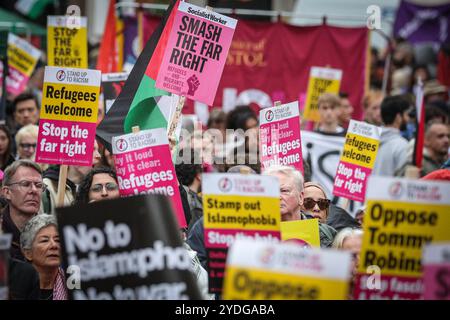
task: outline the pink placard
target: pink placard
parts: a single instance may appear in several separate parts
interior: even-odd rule
[[[374,282],[370,274],[359,274],[356,276],[353,294],[354,300],[384,300],[388,299],[391,300],[417,300],[422,297],[423,287],[423,282],[421,278],[400,276],[390,276],[380,275],[380,284],[379,288],[372,288],[368,287]]]
[[[260,157],[262,170],[266,169],[273,165],[280,165],[291,166],[303,172],[302,151],[301,147],[300,126],[300,121],[298,109],[298,104],[295,102],[289,104],[261,110],[260,115]]]
[[[29,80],[29,77],[25,74],[22,73],[15,68],[11,66],[9,68],[9,74],[7,78],[6,79],[6,84],[7,92],[12,94],[14,95],[18,95],[24,91]],[[1,70],[0,70],[1,73],[3,71]]]
[[[163,59],[156,81],[156,87],[195,100],[212,105],[220,80],[236,25],[236,20],[181,1],[175,18]]]
[[[424,266],[424,300],[450,300],[450,263],[441,263],[439,264],[430,264]]]
[[[372,170],[368,168],[345,162],[341,161],[338,166],[338,168],[335,176],[333,194],[340,197],[344,197],[353,200],[357,201],[364,202],[365,197],[368,178]]]
[[[374,165],[378,149],[382,129],[373,125],[367,123],[354,120],[350,120],[342,153],[336,172],[333,187],[333,195],[346,198],[355,201],[364,202],[366,194],[366,187]]]
[[[228,248],[234,240],[245,238],[250,238],[255,240],[270,241],[274,241],[281,238],[281,233],[278,231],[256,230],[250,230],[228,229],[204,229],[205,243],[205,248]]]
[[[131,196],[141,194],[160,194],[168,196],[172,201],[174,211],[176,214],[180,227],[185,227],[187,226],[181,201],[176,174],[166,136],[165,141],[167,142],[161,144],[161,140],[162,133],[165,129],[156,129],[143,131],[137,134],[130,134],[113,138],[113,145],[114,161],[116,169],[120,192],[121,196]],[[152,138],[145,134],[155,132]],[[132,145],[138,143],[140,145]]]
[[[72,165],[91,166],[93,159],[93,149],[96,130],[96,123],[63,121],[59,120],[40,119],[39,126],[38,141],[36,153],[36,162],[40,163]]]

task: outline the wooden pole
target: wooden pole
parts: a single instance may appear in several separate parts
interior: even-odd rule
[[[179,120],[185,100],[185,96],[180,96],[179,100],[178,101],[176,109],[171,120],[168,132],[168,136],[170,140],[171,137],[173,140],[176,140],[174,136]]]
[[[66,187],[66,183],[68,170],[68,166],[66,165],[61,165],[60,167],[58,183],[57,198],[57,200],[56,207],[60,207],[64,206],[64,199]]]
[[[405,171],[405,177],[411,179],[419,179],[420,177],[420,169],[416,166],[411,165],[407,165]]]

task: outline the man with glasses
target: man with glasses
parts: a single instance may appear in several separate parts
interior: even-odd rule
[[[8,203],[3,212],[2,227],[3,233],[11,233],[13,236],[10,253],[12,258],[18,259],[24,261],[24,257],[20,249],[20,233],[26,223],[34,216],[38,214],[41,202],[41,196],[46,187],[42,180],[42,173],[41,169],[37,164],[30,160],[17,160],[5,170],[2,185],[2,194]]]
[[[280,203],[281,221],[290,221],[314,218],[311,216],[307,216],[302,210],[304,202],[304,179],[301,173],[292,167],[284,166],[272,166],[265,171],[264,174],[277,177],[280,183]],[[337,233],[335,229],[330,226],[319,222],[319,231],[321,247],[331,247],[334,237]]]

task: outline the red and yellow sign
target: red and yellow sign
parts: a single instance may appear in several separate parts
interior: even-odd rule
[[[97,70],[50,67],[46,67],[45,71],[44,80],[42,104],[40,112],[39,131],[36,155],[36,161],[40,163],[91,166],[93,159],[93,151],[98,111],[101,72]]]
[[[286,243],[269,243],[260,241],[238,240],[232,246],[228,256],[225,276],[223,298],[229,300],[239,299],[248,300],[336,300],[343,300],[348,297],[350,270],[350,255],[346,252],[340,252],[332,250],[306,249],[294,244]]]
[[[202,184],[204,192],[203,199],[205,238],[205,247],[208,253],[209,285],[210,292],[220,292],[222,288],[222,281],[227,250],[232,243],[237,239],[249,238],[255,240],[278,241],[280,237],[280,223],[281,219],[279,199],[279,183],[275,177],[265,176],[233,174],[204,174]]]
[[[367,209],[364,221],[364,233],[360,261],[354,295],[356,299],[419,299],[423,293],[422,271],[422,250],[425,245],[432,242],[450,240],[450,187],[449,183],[380,177],[375,176],[369,179],[367,198]],[[374,270],[380,270],[374,274],[367,274]]]

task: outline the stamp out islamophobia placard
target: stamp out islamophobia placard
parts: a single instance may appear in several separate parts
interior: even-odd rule
[[[87,17],[56,16],[48,16],[47,21],[47,42],[48,64],[50,66],[56,66],[76,68],[88,68],[87,26]]]
[[[112,146],[120,193],[123,196],[129,196],[141,194],[161,194],[167,196],[172,200],[172,204],[179,223],[180,228],[186,227],[186,223],[175,171],[171,156],[166,129],[164,128],[146,130],[115,137],[112,140]]]
[[[203,191],[204,231],[205,247],[208,255],[209,287],[209,292],[221,292],[223,276],[227,251],[229,246],[237,239],[247,238],[256,240],[261,239],[267,241],[280,241],[280,223],[281,217],[279,199],[279,183],[277,177],[266,176],[235,174],[213,174],[203,174],[202,187]]]
[[[9,73],[6,79],[6,87],[8,92],[14,95],[18,95],[24,90],[33,71],[41,55],[40,51],[25,40],[9,32],[8,37],[8,46],[7,50]]]
[[[226,273],[224,281],[224,288],[223,299],[229,300],[346,300],[348,295],[350,274],[350,253],[341,251],[315,249],[305,249],[295,244],[287,243],[269,243],[260,241],[238,240],[231,246],[226,265]]]
[[[73,300],[188,300],[201,298],[195,277],[191,270],[191,258],[182,243],[169,199],[160,195],[140,195],[140,196],[101,201],[61,208],[57,208],[57,215],[59,234],[61,238],[62,265],[67,267],[67,283],[76,287],[68,292]]]
[[[93,159],[93,150],[96,130],[101,76],[101,72],[97,70],[64,68],[47,66],[45,70],[39,126],[39,130],[36,154],[36,161],[40,163],[91,166]]]
[[[218,87],[237,22],[236,20],[203,8],[184,2],[180,2],[169,38],[167,46],[156,81],[156,87],[201,102],[212,105]]]
[[[449,182],[428,181],[372,176],[369,179],[366,198],[367,208],[364,219],[362,247],[360,257],[360,261],[354,289],[354,298],[362,300],[367,299],[421,299],[423,291],[423,274],[422,251],[425,245],[430,243],[450,241],[450,211],[450,186]]]
[[[439,243],[433,243],[426,246],[423,251],[423,257],[422,262],[424,269],[423,275],[424,287],[424,291],[423,298],[426,300],[450,300],[450,242],[443,242]]]
[[[260,156],[262,171],[266,168],[275,165],[280,165],[291,166],[303,172],[302,154],[300,132],[300,122],[298,102],[293,102],[288,104],[262,109],[260,112]]]
[[[307,120],[318,122],[320,118],[318,111],[318,105],[317,103],[320,96],[325,93],[331,93],[338,94],[342,77],[342,70],[336,69],[317,67],[311,67],[307,91],[303,118]]]
[[[378,150],[382,128],[363,122],[351,120],[348,129],[346,136],[343,150],[340,161],[338,165],[333,188],[333,194],[337,196],[347,198],[356,201],[364,202],[367,182],[373,168]]]

